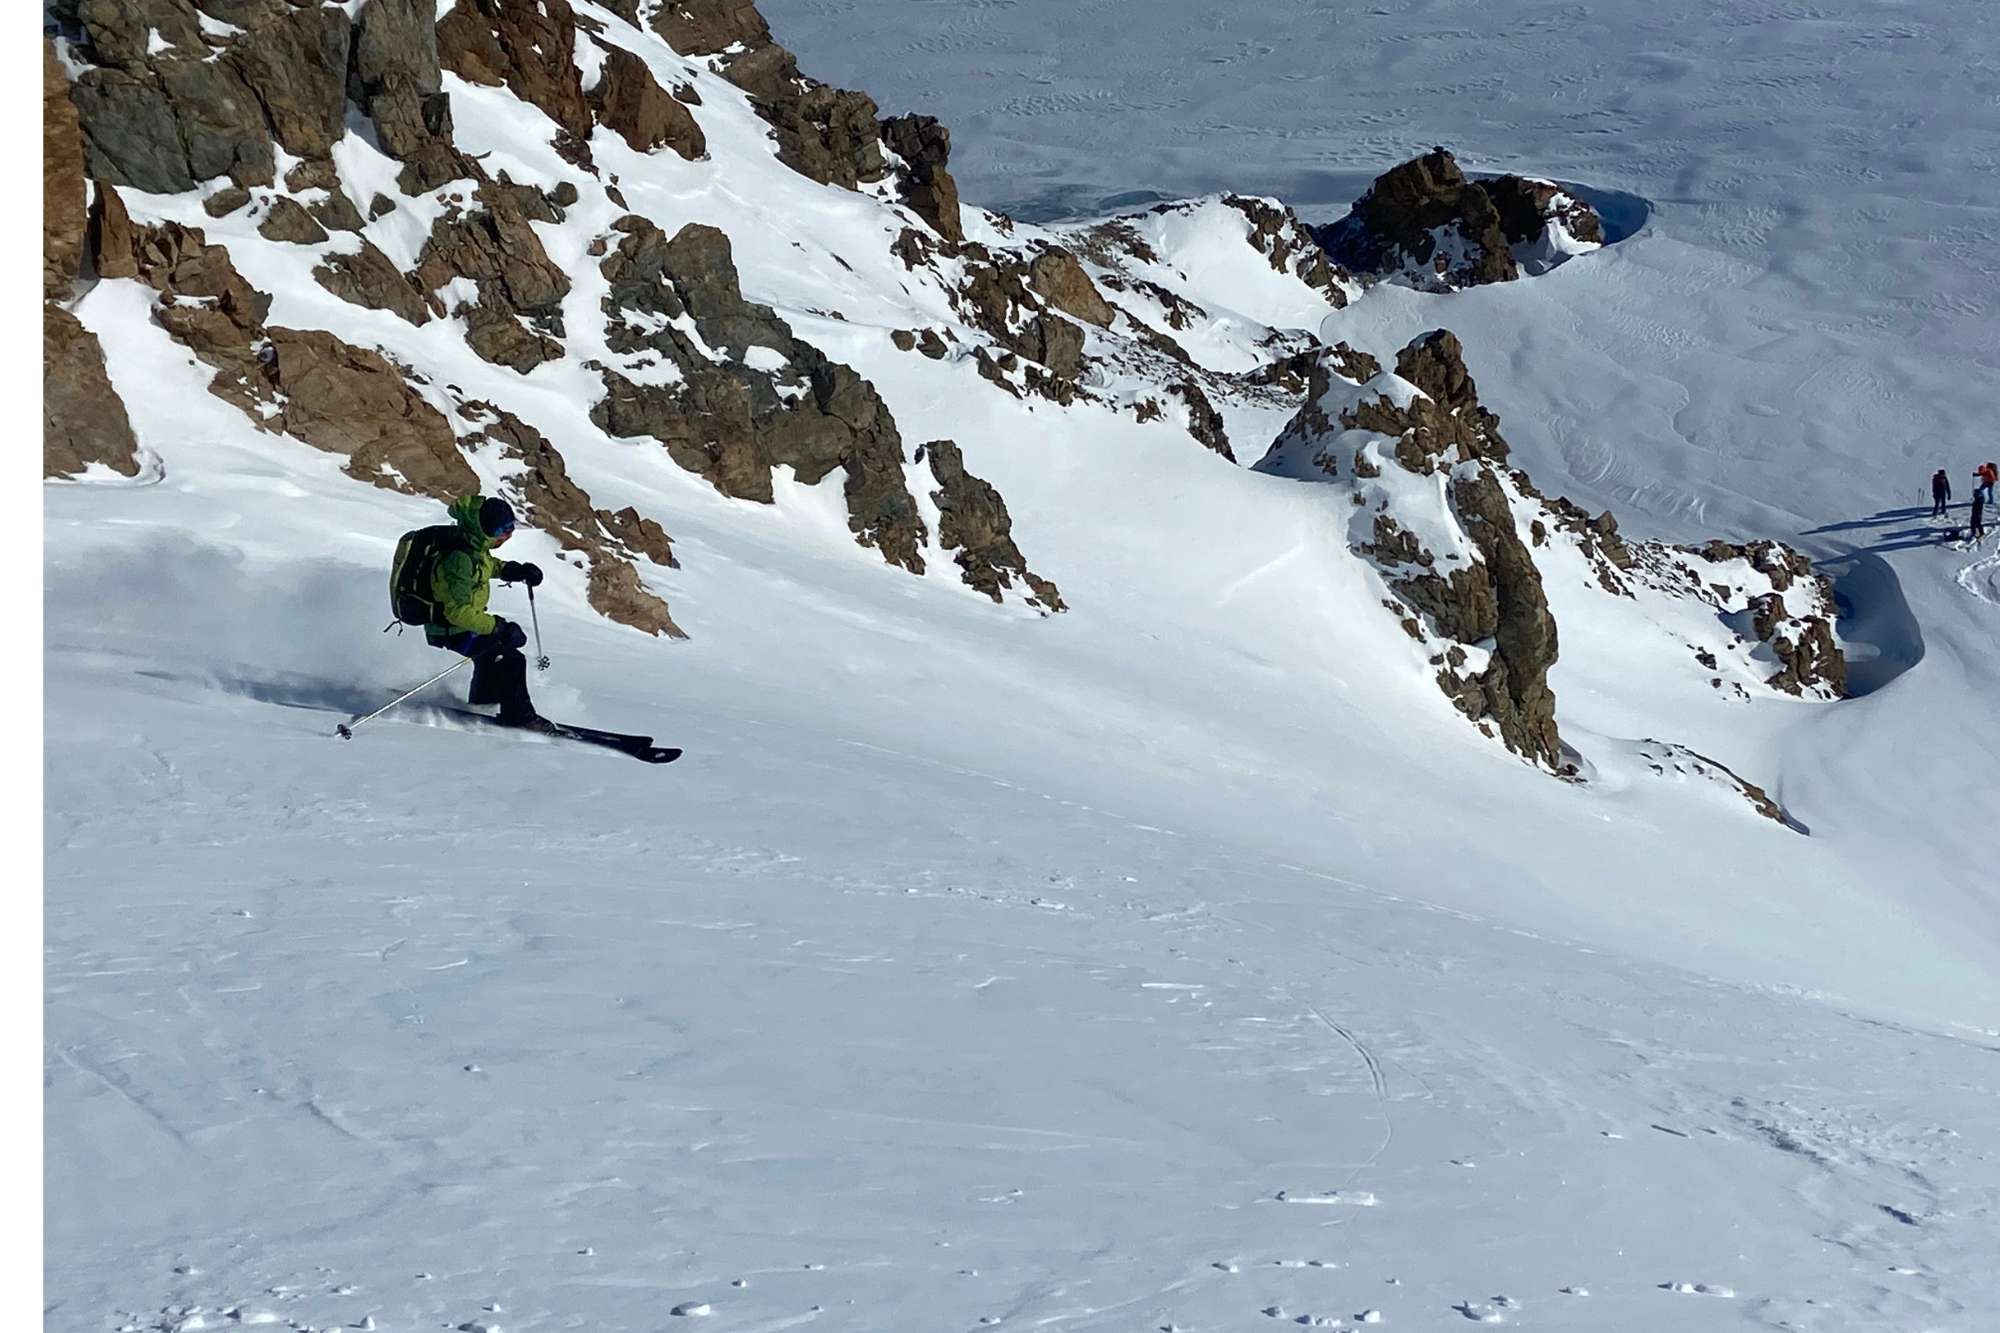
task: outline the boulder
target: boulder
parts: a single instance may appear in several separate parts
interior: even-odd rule
[[[1398,166],[1380,176],[1346,218],[1320,234],[1321,243],[1336,261],[1355,271],[1377,277],[1401,277],[1427,289],[1446,290],[1515,279],[1519,275],[1497,208],[1482,187],[1466,179],[1451,153],[1441,147]]]
[[[51,302],[43,305],[44,341],[44,372],[42,398],[44,434],[44,476],[77,476],[95,463],[128,477],[138,475],[137,444],[124,405],[108,377],[99,339],[72,314]]]
[[[706,155],[706,139],[688,108],[666,92],[654,78],[644,60],[624,48],[606,47],[601,81],[587,94],[599,122],[620,135],[634,151],[649,152],[660,147],[670,147],[685,160],[696,160]]]

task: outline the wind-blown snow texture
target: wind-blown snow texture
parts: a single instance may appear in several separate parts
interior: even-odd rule
[[[1385,358],[1422,330],[1450,327],[1527,471],[1645,538],[1793,539],[1841,579],[1861,698],[1683,707],[1678,667],[1601,668],[1619,650],[1587,616],[1567,620],[1554,682],[1567,734],[1600,757],[1655,725],[1771,789],[1813,836],[1638,772],[1575,787],[1521,765],[1450,711],[1354,556],[1332,490],[1234,467],[1175,432],[1006,398],[958,366],[893,351],[882,331],[944,316],[899,287],[874,202],[757,165],[763,131],[711,76],[699,112],[721,172],[671,160],[657,183],[598,131],[636,211],[728,230],[747,293],[877,383],[910,441],[949,435],[1007,497],[1022,547],[1074,608],[1050,618],[895,570],[853,545],[836,487],[779,482],[774,509],[728,501],[652,449],[592,439],[572,365],[524,382],[388,315],[348,308],[250,243],[231,253],[287,319],[375,339],[541,421],[597,502],[659,516],[684,565],[664,587],[691,640],[669,647],[595,618],[566,570],[541,591],[550,715],[651,731],[689,754],[671,769],[408,714],[336,743],[331,724],[435,667],[420,644],[378,635],[387,550],[436,506],[355,484],[330,456],[255,433],[146,313],[149,292],[107,280],[80,303],[155,463],[137,485],[56,485],[47,492],[47,1328],[655,1329],[704,1312],[718,1329],[1261,1328],[1270,1321],[1446,1330],[1472,1319],[1550,1329],[1982,1330],[2000,1309],[2000,975],[1991,843],[2000,585],[1993,558],[1935,546],[1915,508],[1924,477],[1987,457],[2000,286],[1993,14],[1939,2],[1845,15],[1786,7],[1270,6],[778,3],[768,13],[809,71],[946,120],[966,197],[1084,215],[1120,193],[1248,189],[1337,212],[1391,162],[1445,142],[1471,167],[1572,181],[1636,234],[1536,279],[1442,297],[1378,286],[1320,330]],[[448,79],[461,145],[539,180],[512,99]],[[1312,310],[1253,264],[1189,278],[1282,324]],[[1290,415],[1237,408],[1228,423],[1247,464]],[[550,236],[583,308],[601,295],[595,268]],[[1225,326],[1194,339],[1220,367],[1243,354]],[[554,565],[554,544],[524,532],[507,553]]]

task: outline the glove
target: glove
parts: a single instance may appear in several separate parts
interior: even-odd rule
[[[525,646],[527,639],[526,634],[518,624],[496,616],[494,628],[490,635],[499,649],[519,649]]]
[[[500,567],[499,576],[505,582],[522,582],[531,588],[539,586],[543,581],[543,573],[534,563],[507,561]]]

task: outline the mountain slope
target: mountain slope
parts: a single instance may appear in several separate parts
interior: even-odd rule
[[[1440,295],[1411,254],[1474,260],[1477,201],[1381,273],[1342,269],[1281,203],[1222,193],[1029,224],[962,203],[951,175],[968,138],[804,78],[749,5],[458,4],[454,7],[148,3],[143,30],[83,2],[58,14],[51,48],[70,87],[161,99],[166,121],[81,112],[73,211],[53,235],[51,380],[109,440],[46,488],[49,1326],[652,1327],[705,1303],[729,1327],[1144,1326],[1509,1322],[1555,1327],[1972,1327],[1991,1303],[1994,946],[2000,922],[1976,865],[1994,743],[1970,727],[1996,643],[1977,558],[1928,549],[1835,563],[1853,689],[1783,694],[1751,597],[1824,617],[1815,582],[1758,537],[1837,555],[1754,489],[1806,455],[1729,455],[1700,478],[1653,433],[1661,412],[1753,383],[1683,343],[1704,311],[1729,349],[1754,325],[1701,232],[1652,224],[1544,272]],[[331,726],[445,664],[413,638],[377,634],[392,542],[467,486],[508,492],[533,522],[508,549],[551,570],[537,605],[553,670],[532,683],[550,716],[649,731],[689,752],[672,769],[466,726],[419,702],[335,742]],[[1469,566],[1527,556],[1561,646],[1544,668],[1562,743],[1525,760],[1479,730],[1432,657],[1512,654],[1404,583],[1355,501]],[[64,319],[95,338],[133,439],[123,454],[85,353]],[[344,61],[263,57],[294,28],[346,43]],[[145,156],[107,159],[107,124],[168,125]],[[1459,497],[1456,476],[1491,478],[1507,513]],[[1553,498],[1615,508],[1629,540]],[[253,94],[219,111],[204,89],[234,77]]]

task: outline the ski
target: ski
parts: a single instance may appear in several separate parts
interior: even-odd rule
[[[682,756],[681,748],[654,745],[650,736],[629,734],[544,719],[549,729],[545,731],[532,730],[501,722],[495,717],[465,709],[445,709],[450,715],[479,722],[493,727],[545,735],[618,751],[647,763],[658,764],[670,763]]]

